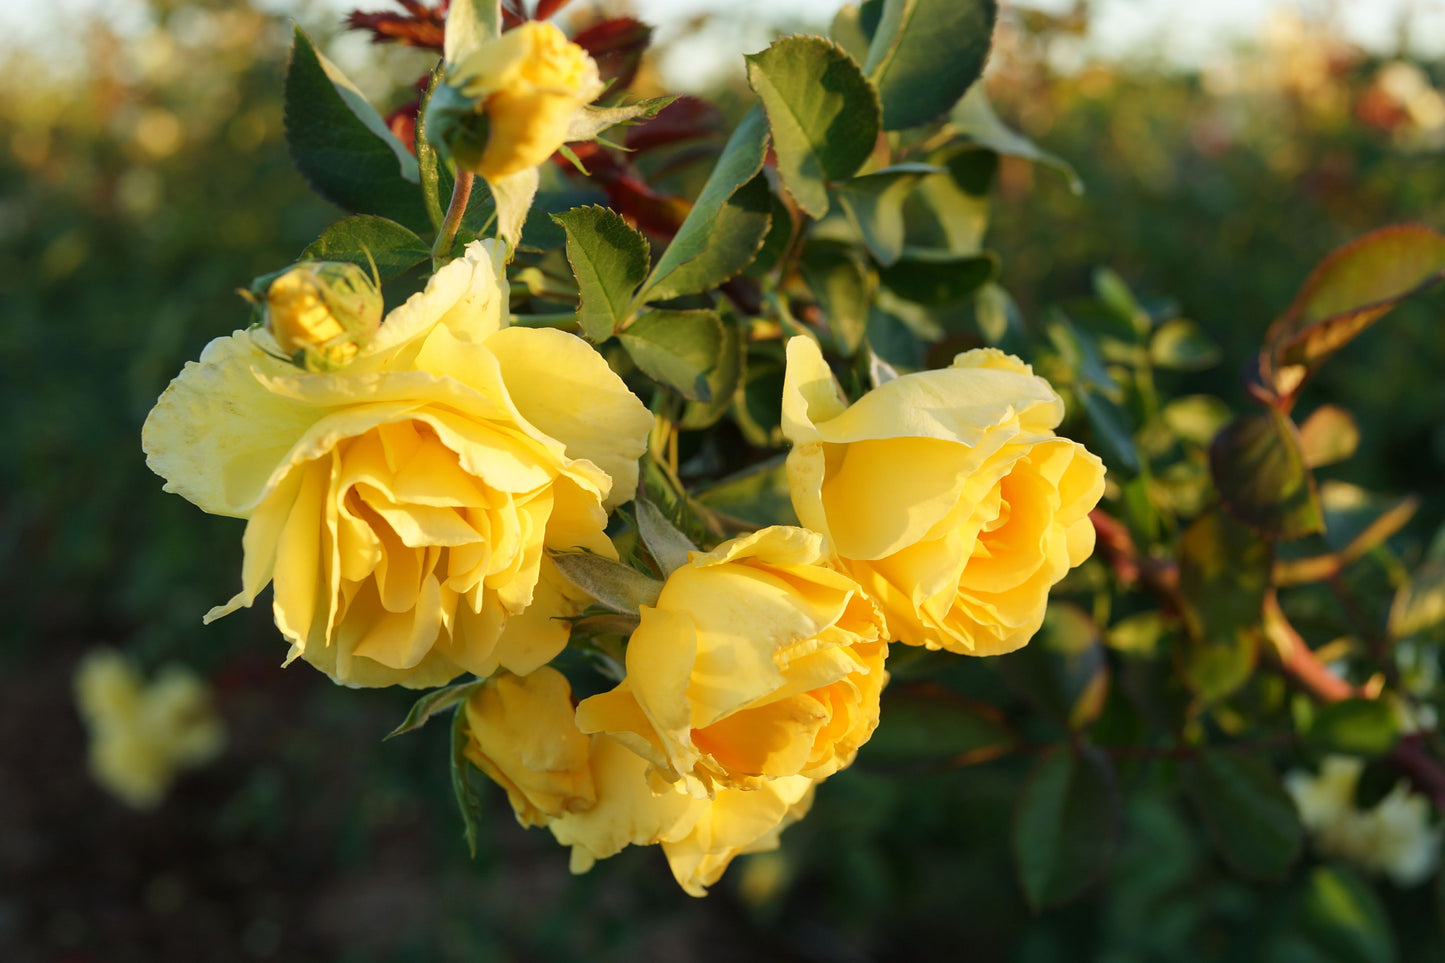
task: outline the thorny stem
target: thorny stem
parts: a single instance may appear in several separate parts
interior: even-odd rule
[[[432,251],[434,269],[440,268],[444,262],[450,259],[451,251],[469,200],[475,176],[469,171],[458,169],[449,205]]]

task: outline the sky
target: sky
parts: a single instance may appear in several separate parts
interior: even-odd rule
[[[1241,40],[1257,36],[1273,8],[1293,8],[1308,16],[1334,10],[1340,15],[1350,38],[1373,50],[1395,50],[1399,22],[1407,10],[1415,15],[1409,41],[1414,54],[1426,56],[1445,56],[1445,0],[1130,0],[1094,0],[1094,13],[1084,51],[1105,56],[1159,56],[1187,66],[1204,65]],[[762,48],[778,25],[823,31],[844,0],[630,0],[640,18],[657,26],[659,42],[686,33],[689,19],[706,12],[713,15],[710,33],[679,43],[662,65],[664,76],[681,90],[703,85],[711,74],[738,62],[738,54]],[[122,25],[143,20],[141,0],[0,0],[0,45],[30,45],[60,25],[99,10]],[[396,9],[388,0],[258,0],[263,6],[285,13],[299,11],[302,22],[315,22],[350,9]],[[1060,12],[1071,6],[1071,0],[1002,0],[1017,6]],[[616,9],[616,5],[592,0],[574,0],[573,7],[600,5]]]

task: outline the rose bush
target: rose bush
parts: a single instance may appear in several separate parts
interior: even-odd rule
[[[818,780],[848,765],[877,725],[887,646],[881,615],[852,578],[827,567],[824,542],[817,534],[793,527],[775,526],[725,542],[709,553],[693,553],[688,563],[670,573],[654,608],[645,606],[626,650],[626,676],[614,689],[582,701],[576,717],[582,731],[607,733],[652,763],[663,779],[679,782],[694,796],[708,795],[724,787],[757,789],[778,778],[801,776]]]
[[[273,338],[258,328],[217,339],[167,387],[144,425],[143,444],[150,466],[177,492],[208,512],[247,519],[242,590],[206,621],[251,604],[268,582],[275,582],[274,615],[292,651],[344,684],[424,687],[443,684],[466,670],[485,676],[500,666],[524,673],[548,662],[566,645],[568,626],[552,617],[576,612],[582,601],[545,559],[544,549],[582,548],[611,556],[615,551],[603,532],[609,508],[631,496],[651,417],[602,358],[581,339],[561,331],[507,327],[507,291],[492,247],[476,242],[386,318],[374,338],[340,371],[310,374],[278,358]]]
[[[1095,534],[1087,516],[1104,492],[1104,467],[1100,460],[1077,443],[1053,434],[1065,411],[1058,395],[1024,363],[993,348],[958,354],[950,368],[907,374],[882,384],[849,406],[815,342],[799,336],[788,343],[782,414],[783,432],[793,446],[786,463],[793,506],[803,525],[826,536],[841,565],[883,608],[893,640],[967,654],[994,656],[1023,646],[1042,623],[1049,588],[1092,553]]]

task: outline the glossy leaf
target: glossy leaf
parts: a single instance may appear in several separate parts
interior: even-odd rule
[[[707,402],[712,400],[712,388],[707,378],[717,365],[724,338],[723,324],[715,312],[704,310],[653,310],[642,315],[618,335],[622,344],[638,367],[650,377],[694,401]]]
[[[1235,872],[1251,880],[1281,880],[1300,854],[1304,835],[1293,803],[1270,764],[1255,755],[1219,749],[1206,749],[1180,766],[1179,775],[1184,788],[1218,853]]]
[[[759,190],[766,192],[766,184],[761,184],[727,210],[735,194],[757,176],[762,167],[768,143],[767,120],[761,108],[754,108],[737,126],[688,215],[653,270],[638,297],[638,303],[672,298],[709,289],[741,270],[755,256],[766,235],[771,204],[763,204]],[[761,216],[755,214],[761,204]]]
[[[650,264],[648,243],[645,237],[627,224],[620,215],[604,207],[593,206],[574,209],[551,218],[566,231],[566,255],[578,282],[581,298],[578,310],[578,320],[584,335],[594,342],[601,342],[612,336],[616,328],[628,319],[633,293],[645,278]]]
[[[1404,299],[1432,285],[1445,276],[1445,235],[1419,225],[1399,225],[1376,230],[1333,252],[1316,268],[1286,312],[1272,324],[1266,336],[1266,364],[1276,392],[1283,396],[1293,396],[1305,377],[1327,358]]]
[[[419,168],[409,149],[389,129],[384,120],[340,70],[318,51],[309,37],[297,27],[285,85],[285,124],[287,141],[294,163],[313,188],[327,199],[349,211],[383,216],[414,229],[424,229],[429,223],[419,184]]]
[[[884,130],[897,130],[924,124],[947,112],[980,76],[990,46],[997,9],[996,0],[885,0],[864,68],[878,90],[882,107]]]
[[[1033,769],[1018,800],[1013,824],[1013,851],[1022,889],[1030,904],[1037,909],[1059,904],[1082,895],[1101,878],[1114,848],[1121,807],[1113,765],[1098,749],[1086,748],[1077,753],[1060,749],[1045,755]]]
[[[1322,531],[1325,524],[1314,479],[1306,464],[1297,429],[1287,417],[1274,408],[1240,415],[1217,435],[1209,450],[1211,471],[1223,503],[1230,512],[1250,526],[1271,537],[1293,538]]]
[[[373,262],[381,280],[390,279],[429,259],[431,254],[429,245],[409,229],[388,219],[372,215],[354,215],[332,224],[301,253],[303,259],[353,262],[369,270]]]
[[[853,59],[836,44],[817,36],[791,36],[775,42],[764,51],[746,56],[748,83],[762,101],[768,119],[779,172],[785,188],[803,210],[817,219],[828,213],[828,184],[851,177],[873,151],[881,122],[878,95]]]
[[[551,556],[560,571],[572,584],[586,592],[609,610],[625,615],[636,615],[641,605],[651,605],[655,603],[662,586],[661,582],[638,571],[623,563],[588,553],[557,553]]]

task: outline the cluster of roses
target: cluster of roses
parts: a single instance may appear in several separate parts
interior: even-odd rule
[[[175,491],[208,512],[246,519],[241,592],[206,621],[251,604],[272,583],[275,624],[299,656],[344,685],[438,687],[468,672],[483,680],[466,701],[467,758],[504,787],[522,824],[548,826],[579,871],[629,845],[660,844],[684,890],[701,895],[736,854],[774,846],[783,827],[805,814],[817,783],[850,764],[877,725],[890,641],[983,656],[1021,647],[1041,624],[1048,589],[1093,549],[1088,513],[1103,493],[1103,465],[1077,443],[1055,436],[1064,408],[1051,387],[1017,359],[989,349],[961,353],[950,368],[887,379],[850,406],[813,339],[789,341],[782,411],[791,497],[802,527],[770,526],[691,555],[669,573],[654,605],[641,607],[616,687],[576,703],[567,677],[550,665],[568,645],[572,620],[593,600],[564,576],[553,554],[575,552],[619,558],[606,532],[613,509],[632,498],[655,419],[591,344],[563,330],[509,326],[504,244],[475,241],[383,320],[378,294],[355,266],[302,262],[257,290],[268,323],[215,340],[164,392],[143,429],[148,463]],[[487,66],[488,124],[471,157],[483,177],[504,179],[550,155],[562,133],[538,134],[528,116],[551,125],[595,94],[591,86],[565,102],[541,80],[577,73],[574,54],[529,27],[496,40],[528,50],[472,59]],[[524,95],[495,105],[496,90],[523,91]]]

